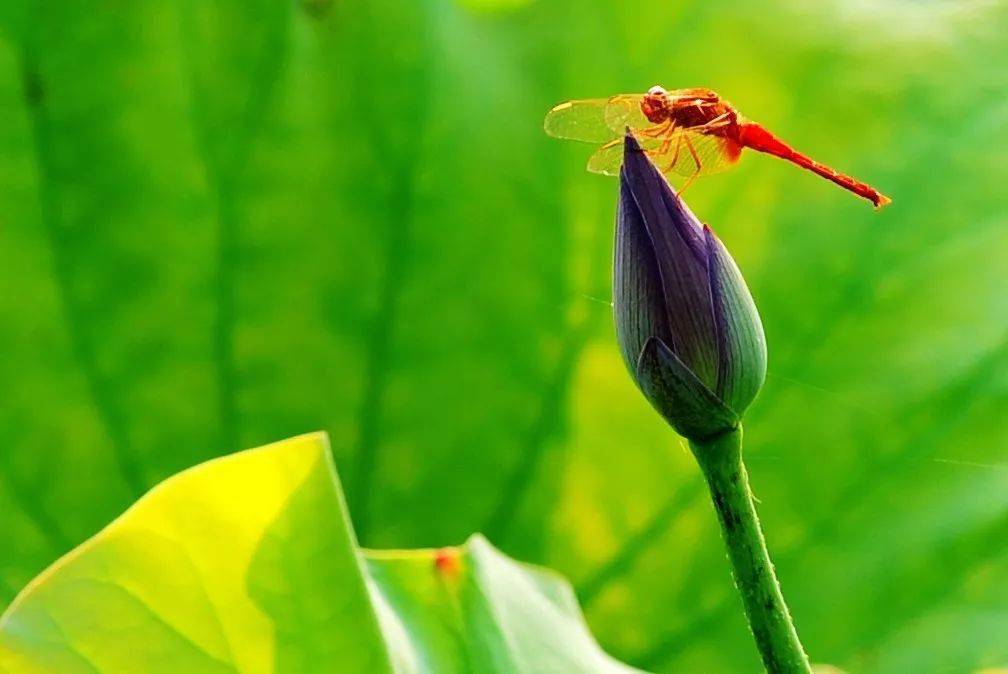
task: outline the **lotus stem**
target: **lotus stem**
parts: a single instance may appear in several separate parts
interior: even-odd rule
[[[742,430],[738,428],[705,441],[690,441],[691,447],[700,464],[710,490],[713,503],[719,520],[737,588],[741,596],[745,612],[764,665],[768,674],[810,674],[812,670],[783,597],[766,545],[742,458]]]

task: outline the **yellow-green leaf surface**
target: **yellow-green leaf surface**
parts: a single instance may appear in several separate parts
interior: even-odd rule
[[[381,672],[387,665],[338,489],[335,483],[324,435],[305,436],[210,462],[184,472],[154,488],[112,524],[45,572],[16,600],[2,620],[3,657],[12,672],[229,672],[316,671]]]
[[[470,674],[517,673],[624,674],[635,671],[603,655],[587,630],[568,584],[552,573],[519,565],[476,536],[465,547],[436,551],[360,553],[351,530],[325,435],[315,433],[212,461],[183,472],[153,489],[118,519],[34,580],[0,619],[0,670],[6,674],[143,673],[209,673]]]

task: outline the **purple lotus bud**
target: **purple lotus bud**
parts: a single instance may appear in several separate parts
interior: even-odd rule
[[[636,139],[628,133],[625,139],[617,219],[614,278],[614,306],[617,336],[624,358],[639,387],[651,403],[680,434],[691,440],[702,440],[737,427],[742,415],[762,386],[766,371],[766,347],[761,321],[746,284],[726,248],[708,227],[700,223],[642,150]]]

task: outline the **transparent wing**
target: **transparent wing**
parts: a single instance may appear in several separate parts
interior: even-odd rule
[[[641,110],[641,102],[644,96],[640,94],[621,94],[607,99],[604,108],[604,120],[609,129],[622,136],[628,127],[632,130],[638,131],[654,127],[653,123],[644,116]]]
[[[604,145],[591,155],[588,161],[587,168],[590,172],[612,176],[618,176],[623,158],[623,139],[619,138]]]
[[[680,177],[691,178],[713,174],[726,170],[737,162],[741,149],[734,141],[715,135],[708,135],[682,128],[669,128],[666,132],[657,126],[634,133],[641,146],[661,172],[678,183]],[[623,139],[619,138],[605,144],[590,157],[587,168],[590,172],[615,176],[619,174],[623,156]]]
[[[677,128],[664,138],[659,146],[648,148],[648,153],[655,164],[667,176],[676,175],[689,178],[708,175],[721,172],[731,167],[739,158],[741,147],[733,141],[718,135],[701,133],[687,128]]]
[[[639,109],[642,95],[616,95],[607,99],[591,99],[570,101],[559,105],[552,109],[545,118],[544,127],[547,134],[560,138],[595,143],[604,143],[623,133],[625,128],[641,129],[651,126]]]
[[[587,168],[590,172],[618,177],[622,163],[624,150],[624,141],[622,136],[600,147],[588,160]],[[663,138],[635,133],[641,147],[649,154],[658,151],[663,143]]]
[[[614,133],[607,125],[605,119],[606,99],[591,99],[565,102],[555,107],[547,113],[544,124],[544,128],[547,134],[558,138],[597,143],[607,142],[613,138]]]

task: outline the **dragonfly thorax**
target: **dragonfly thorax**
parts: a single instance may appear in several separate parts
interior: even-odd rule
[[[731,109],[730,105],[724,102],[715,91],[705,88],[692,88],[669,91],[657,85],[650,88],[641,100],[640,106],[642,114],[653,124],[660,124],[670,120],[681,126],[691,126],[703,124]]]
[[[713,102],[696,100],[682,99],[676,101],[668,112],[668,116],[677,127],[691,128],[708,126],[714,124],[718,124],[720,128],[728,128],[738,123],[738,115],[732,106],[726,102],[722,101]]]

